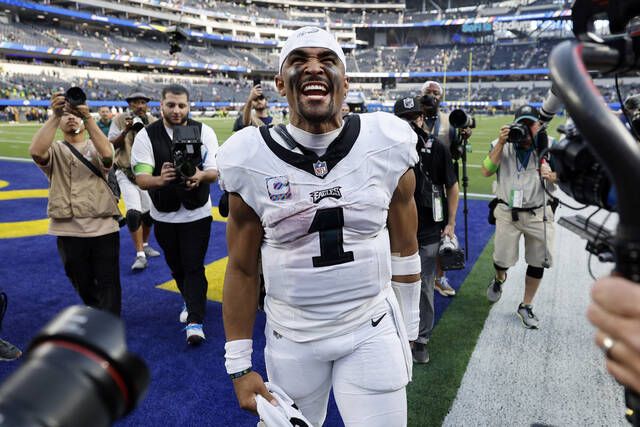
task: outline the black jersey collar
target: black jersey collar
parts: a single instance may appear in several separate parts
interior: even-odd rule
[[[274,140],[267,126],[263,126],[259,128],[262,137],[271,151],[279,158],[292,166],[307,172],[317,177],[324,179],[328,174],[350,151],[359,135],[360,129],[360,117],[357,115],[350,115],[344,118],[345,123],[343,128],[339,135],[332,141],[323,155],[319,156],[310,150],[301,148],[303,155],[284,147]],[[326,166],[326,173],[322,174],[317,171]]]

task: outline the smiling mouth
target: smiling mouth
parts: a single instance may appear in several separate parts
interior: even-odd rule
[[[327,84],[323,82],[317,81],[310,81],[312,82],[307,82],[302,85],[301,89],[302,95],[303,95],[309,98],[316,99],[320,99],[329,94],[329,89]]]

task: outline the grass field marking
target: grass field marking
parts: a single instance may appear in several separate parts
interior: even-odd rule
[[[0,138],[0,144],[4,143],[9,144],[31,144],[31,141],[21,140],[8,139],[4,139]]]

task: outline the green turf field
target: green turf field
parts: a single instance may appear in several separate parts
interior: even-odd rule
[[[471,148],[468,158],[469,193],[490,194],[493,178],[486,178],[481,175],[480,170],[481,163],[488,151],[490,142],[497,137],[498,131],[502,125],[510,123],[512,116],[477,116],[477,125],[470,140]],[[28,146],[34,133],[39,129],[39,124],[4,124],[0,125],[0,157],[28,158]],[[213,127],[221,144],[232,134],[233,118],[205,118],[203,122]],[[561,123],[561,119],[555,119],[551,127],[553,136],[557,136],[554,128]]]

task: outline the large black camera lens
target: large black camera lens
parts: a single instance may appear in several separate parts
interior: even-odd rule
[[[108,426],[134,409],[146,393],[149,382],[149,371],[141,359],[127,351],[123,324],[121,320],[109,313],[84,306],[75,306],[67,309],[54,318],[33,340],[27,353],[23,365],[0,386],[0,414],[3,426],[35,426],[48,427],[59,426],[72,427],[93,426],[97,427]]]
[[[451,112],[449,116],[449,121],[451,126],[458,129],[471,128],[475,128],[475,121],[474,117],[468,114],[462,109],[456,109]]]
[[[71,87],[66,91],[65,96],[66,101],[72,106],[75,107],[82,105],[86,103],[86,95],[83,90],[79,87]]]
[[[518,144],[524,142],[529,134],[529,129],[526,125],[519,123],[515,123],[510,125],[509,130],[507,141],[511,143]]]

